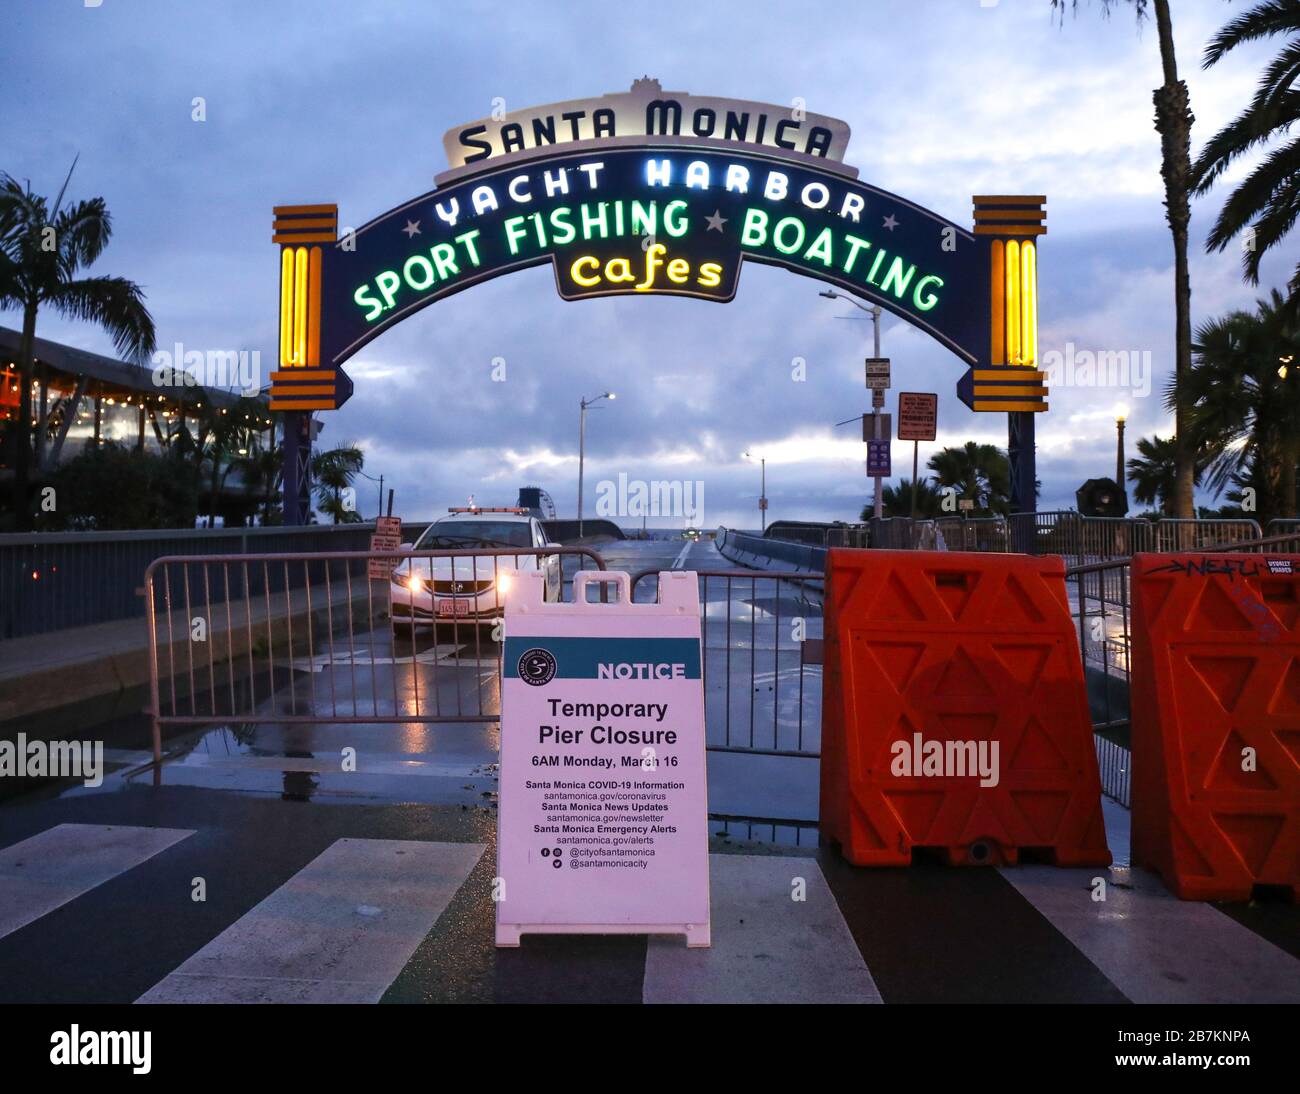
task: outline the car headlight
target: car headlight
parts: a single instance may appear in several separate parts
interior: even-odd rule
[[[403,583],[410,592],[415,593],[419,593],[424,591],[424,584],[422,579],[416,574],[410,574]]]
[[[496,587],[498,592],[502,594],[508,593],[513,580],[512,574],[502,572],[496,578]]]

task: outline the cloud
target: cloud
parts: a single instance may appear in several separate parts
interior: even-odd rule
[[[1161,77],[1154,26],[1138,27],[1124,7],[1105,20],[1095,4],[1057,24],[1042,3],[943,4],[943,19],[913,2],[820,4],[811,18],[790,7],[661,1],[649,18],[589,0],[546,7],[492,3],[205,2],[178,6],[162,0],[107,1],[98,9],[43,4],[6,15],[5,169],[52,194],[78,151],[74,195],[104,194],[115,217],[115,238],[94,272],[126,275],[145,284],[162,345],[260,349],[265,363],[275,359],[277,269],[269,234],[274,203],[336,200],[342,225],[354,227],[428,188],[443,165],[442,132],[491,111],[494,96],[517,107],[620,90],[646,72],[670,88],[807,106],[849,120],[854,133],[847,159],[871,182],[967,224],[974,192],[1046,192],[1049,234],[1042,242],[1042,346],[1145,351],[1152,356],[1152,395],[1063,387],[1038,425],[1043,505],[1070,505],[1079,482],[1114,470],[1114,403],[1131,402],[1130,438],[1169,428],[1160,397],[1172,366],[1172,275],[1150,94]],[[854,307],[817,298],[815,282],[767,267],[747,266],[732,305],[660,298],[561,302],[548,269],[526,270],[431,306],[366,347],[348,366],[357,394],[342,411],[327,416],[323,444],[357,439],[409,518],[429,516],[473,493],[481,502],[510,503],[525,480],[545,486],[566,514],[576,511],[578,399],[612,389],[619,399],[587,415],[587,476],[704,480],[709,520],[757,524],[758,471],[740,452],[765,453],[772,518],[854,519],[870,493],[857,425],[835,426],[870,407],[861,372],[872,329]],[[939,442],[920,447],[922,464],[938,446],[972,439],[1005,444],[1005,417],[973,414],[955,399],[958,359],[905,323],[886,315],[881,336],[899,388],[940,393]],[[1175,28],[1182,69],[1190,85],[1199,145],[1251,95],[1262,47],[1202,73],[1198,51],[1228,10],[1216,2],[1178,4]],[[1250,303],[1257,291],[1240,285],[1236,254],[1202,256],[1194,240],[1194,306],[1197,319]],[[45,313],[42,336],[111,353],[101,331]],[[1197,202],[1192,231],[1201,239],[1223,197]],[[911,475],[908,445],[894,445],[896,468]],[[1287,263],[1269,260],[1265,281],[1284,281]],[[190,120],[196,96],[206,101],[207,122]]]

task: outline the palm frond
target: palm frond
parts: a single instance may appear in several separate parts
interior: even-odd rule
[[[1233,49],[1242,44],[1277,34],[1300,30],[1300,0],[1266,0],[1226,23],[1206,46],[1203,54],[1202,67],[1208,68],[1214,65]]]
[[[1300,138],[1275,150],[1242,181],[1227,199],[1206,241],[1206,250],[1222,252],[1237,234],[1270,211],[1279,201],[1281,210],[1292,209],[1292,218],[1300,209],[1300,190],[1296,190],[1296,180],[1300,172]],[[1255,246],[1246,251],[1242,261],[1251,262],[1251,269],[1256,273],[1264,251],[1257,237]]]
[[[142,361],[155,351],[156,335],[154,322],[145,304],[141,288],[133,282],[119,277],[83,278],[57,286],[47,298],[48,303],[67,318],[95,322],[109,332],[118,352],[131,360]]]

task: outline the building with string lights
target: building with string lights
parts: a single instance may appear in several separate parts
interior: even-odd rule
[[[249,400],[239,391],[195,384],[180,370],[158,370],[37,337],[31,403],[36,475],[44,476],[88,449],[112,443],[142,452],[163,453],[183,431],[196,432],[195,425],[216,415],[240,414],[246,419],[245,431],[253,450],[274,445],[274,418],[262,393]],[[12,481],[16,439],[15,423],[20,409],[20,332],[0,325],[0,485]],[[223,479],[214,506],[226,525],[249,520],[257,501],[236,470]],[[200,499],[201,512],[212,511],[214,504],[206,492]],[[250,455],[248,447],[228,453],[232,457]]]

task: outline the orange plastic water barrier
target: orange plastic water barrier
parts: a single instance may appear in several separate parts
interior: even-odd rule
[[[1132,739],[1132,852],[1135,863],[1158,871],[1180,899],[1247,900],[1256,884],[1287,887],[1293,900],[1300,888],[1300,579],[1300,556],[1189,553],[1136,555],[1132,565],[1133,632]]]
[[[1060,559],[981,553],[831,550],[827,558],[820,828],[855,865],[908,865],[915,848],[939,848],[951,863],[1014,863],[1028,850],[1060,865],[1109,865],[1100,798],[1100,783],[1080,657]]]

